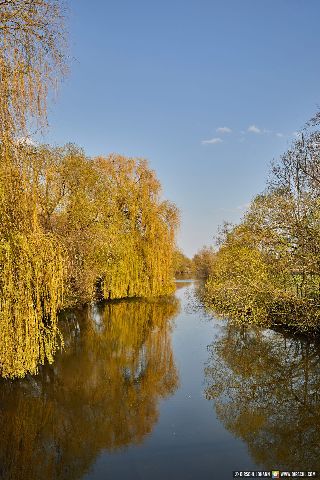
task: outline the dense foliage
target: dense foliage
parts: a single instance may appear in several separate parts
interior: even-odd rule
[[[36,184],[38,214],[43,230],[55,236],[63,247],[66,267],[66,301],[90,300],[98,294],[107,299],[137,296],[151,296],[171,293],[173,286],[172,258],[174,249],[174,235],[177,224],[177,210],[173,205],[160,199],[160,185],[154,173],[144,160],[126,158],[118,155],[89,159],[80,148],[69,145],[64,148],[52,148],[48,147],[28,148],[32,153],[29,166],[30,176]]]
[[[206,301],[218,312],[246,322],[269,323],[281,323],[304,329],[318,326],[320,319],[320,157],[320,132],[315,129],[314,126],[294,142],[291,148],[273,165],[265,192],[254,199],[240,224],[232,228],[226,228],[224,234],[220,239],[218,251],[213,255],[206,284]]]
[[[17,156],[9,157],[7,164],[10,175],[1,178],[0,211],[1,215],[0,272],[0,323],[2,343],[0,350],[2,375],[22,375],[27,370],[35,373],[39,359],[43,363],[45,356],[50,360],[56,348],[58,338],[56,315],[58,309],[71,304],[104,298],[109,299],[138,296],[155,296],[171,293],[173,289],[173,254],[175,247],[174,235],[177,224],[177,211],[174,206],[160,199],[160,185],[155,175],[144,160],[130,159],[116,155],[90,159],[80,149],[70,145],[64,148],[36,147],[21,144],[15,151]],[[5,160],[2,164],[2,172],[5,172]]]
[[[46,102],[49,89],[65,71],[65,39],[63,11],[58,1],[37,0],[30,2],[19,0],[2,0],[0,12],[0,220],[0,334],[1,338],[0,357],[1,375],[6,376],[24,375],[26,371],[36,372],[38,361],[43,362],[46,357],[51,361],[59,339],[56,314],[62,303],[64,269],[61,246],[51,234],[43,229],[38,217],[38,207],[35,184],[28,169],[30,158],[23,144],[29,129],[46,124]]]

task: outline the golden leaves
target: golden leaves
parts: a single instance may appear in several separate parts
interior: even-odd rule
[[[3,220],[0,227],[1,239],[0,262],[0,329],[4,340],[0,352],[0,360],[3,376],[23,376],[26,372],[37,373],[38,364],[47,360],[52,363],[59,338],[56,315],[59,308],[102,298],[144,297],[164,295],[173,292],[173,253],[175,249],[175,232],[177,221],[176,208],[159,197],[159,182],[145,161],[116,156],[93,159],[86,157],[83,151],[72,145],[63,148],[37,147],[21,144],[16,150],[18,157],[10,157],[11,162],[4,162],[0,171],[0,213]]]
[[[64,12],[60,1],[36,0],[29,2],[21,0],[2,1],[0,12],[0,141],[6,145],[12,143],[18,136],[26,134],[27,127],[32,121],[41,126],[46,125],[46,105],[49,88],[55,86],[59,77],[66,73],[66,36],[64,26]]]

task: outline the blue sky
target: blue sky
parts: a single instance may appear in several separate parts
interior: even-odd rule
[[[70,11],[69,16],[71,72],[62,85],[56,102],[50,105],[49,116],[50,129],[43,140],[58,144],[74,142],[83,147],[89,155],[107,154],[112,152],[147,158],[162,183],[164,196],[176,203],[181,212],[181,225],[178,242],[185,253],[191,257],[202,245],[211,243],[219,225],[225,220],[237,222],[249,201],[264,188],[269,162],[287,149],[294,135],[315,112],[320,102],[320,31],[319,26],[320,2],[316,0],[122,0],[69,0]]]

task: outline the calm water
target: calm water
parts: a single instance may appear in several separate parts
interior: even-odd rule
[[[232,479],[232,469],[320,469],[320,348],[318,343],[288,336],[268,330],[240,329],[209,316],[199,307],[194,307],[192,283],[179,282],[176,297],[159,301],[121,301],[67,313],[61,323],[66,347],[57,357],[54,365],[42,368],[39,375],[16,381],[1,381],[0,386],[0,478],[7,480],[29,480],[183,479]]]

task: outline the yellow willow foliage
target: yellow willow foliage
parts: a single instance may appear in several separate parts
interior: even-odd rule
[[[157,217],[157,212],[155,212],[154,218],[148,218],[148,223],[149,231],[141,237],[141,233],[137,232],[134,226],[128,233],[119,233],[114,237],[117,243],[112,251],[107,267],[104,272],[103,277],[103,290],[105,298],[119,298],[129,296],[154,296],[168,294],[173,291],[173,259],[174,245],[166,226],[161,218]]]
[[[61,320],[61,327],[65,340],[65,350],[62,355],[57,355],[54,366],[45,365],[35,378],[27,377],[16,382],[2,382],[0,393],[0,426],[2,434],[0,440],[0,457],[1,473],[6,480],[15,480],[19,478],[43,480],[51,479],[66,480],[82,478],[102,451],[118,451],[130,445],[139,445],[153,429],[158,419],[159,400],[174,393],[178,385],[178,374],[174,361],[171,343],[171,318],[178,313],[179,303],[174,297],[152,301],[136,300],[110,302],[66,313],[65,321]]]
[[[43,364],[46,358],[51,363],[60,338],[57,323],[57,311],[62,303],[62,288],[63,269],[61,253],[54,245],[53,240],[38,233],[26,235],[19,233],[12,233],[7,239],[3,238],[0,241],[0,367],[2,377],[22,377],[28,372],[33,374],[37,373],[39,364]]]
[[[16,149],[1,150],[0,185],[0,332],[1,339],[0,348],[0,372],[3,377],[12,377],[23,376],[27,373],[37,373],[38,365],[47,360],[51,363],[59,341],[56,313],[62,304],[63,282],[64,275],[62,250],[52,234],[45,234],[37,222],[37,206],[32,186],[26,170],[25,158],[23,149],[17,147]]]
[[[95,159],[100,178],[104,178],[110,189],[112,201],[107,212],[110,224],[110,241],[112,245],[109,251],[107,263],[102,272],[102,290],[105,298],[117,298],[127,296],[149,296],[166,294],[173,292],[173,256],[175,244],[174,236],[178,220],[176,208],[171,204],[160,200],[160,185],[153,171],[148,168],[147,161],[127,158],[116,155],[112,155],[106,159]]]
[[[175,250],[175,232],[178,220],[176,207],[161,199],[159,182],[144,160],[126,158],[116,155],[105,158],[90,159],[77,147],[70,145],[62,148],[36,147],[24,144],[18,144],[1,152],[3,161],[0,170],[0,241],[1,247],[0,270],[0,326],[4,340],[1,354],[2,376],[22,376],[28,372],[35,373],[38,365],[47,360],[51,362],[59,340],[56,318],[58,309],[77,303],[79,304],[99,298],[147,297],[164,295],[173,292],[173,254]]]
[[[32,120],[44,125],[46,115],[46,104],[49,87],[55,87],[60,75],[66,72],[65,51],[66,46],[62,2],[55,0],[33,0],[32,2],[23,0],[2,0],[0,6],[0,140],[5,147],[20,135],[26,135],[28,124]]]
[[[64,15],[62,5],[58,0],[1,0],[0,5],[0,332],[1,336],[0,353],[0,372],[3,377],[14,377],[37,372],[38,364],[47,360],[51,363],[58,341],[56,314],[62,303],[63,263],[61,248],[51,233],[47,234],[40,225],[38,216],[39,212],[36,180],[30,167],[32,160],[32,151],[25,148],[21,141],[32,127],[44,126],[46,122],[46,105],[49,88],[56,85],[58,78],[65,73],[65,44]]]
[[[178,222],[177,210],[175,206],[161,199],[160,184],[145,160],[128,158],[117,155],[92,159],[86,157],[82,150],[72,145],[56,149],[45,146],[35,149],[31,167],[37,186],[37,199],[42,227],[58,236],[68,254],[67,260],[68,268],[66,281],[70,303],[90,300],[95,296],[97,288],[100,296],[109,299],[126,297],[164,295],[173,291],[173,256],[175,249],[175,233]]]

